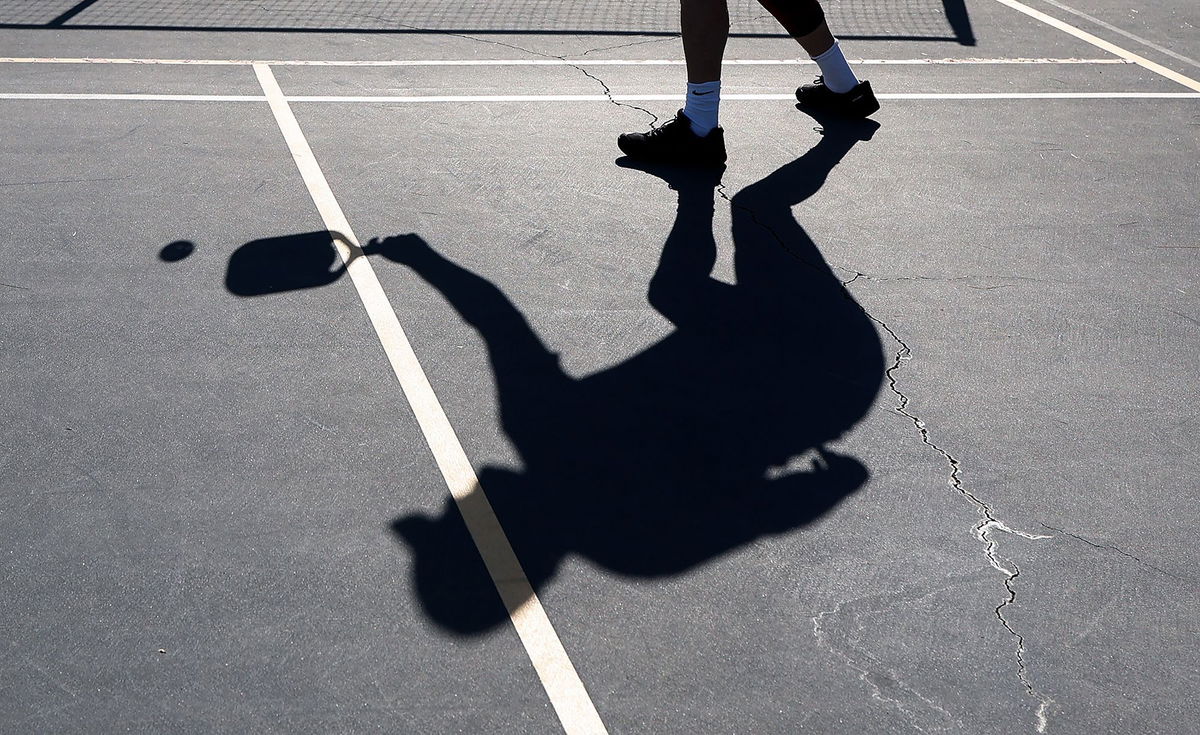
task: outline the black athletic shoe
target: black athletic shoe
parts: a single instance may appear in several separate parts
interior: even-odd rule
[[[796,97],[802,109],[822,110],[851,118],[864,118],[877,111],[880,107],[868,81],[862,81],[847,93],[835,93],[826,86],[822,76],[818,76],[814,83],[801,86],[796,91]]]
[[[692,132],[689,120],[680,109],[674,118],[645,133],[625,133],[618,137],[618,147],[631,158],[647,161],[704,166],[719,166],[726,161],[726,153],[722,128],[714,128],[707,136],[701,137]]]

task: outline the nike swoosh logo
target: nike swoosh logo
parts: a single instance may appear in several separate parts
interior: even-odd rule
[[[693,95],[700,96],[711,94],[712,94],[712,91],[703,92],[697,91],[692,93]]]

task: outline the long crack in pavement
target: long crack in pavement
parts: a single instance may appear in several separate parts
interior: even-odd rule
[[[854,302],[867,318],[879,326],[898,346],[893,363],[885,372],[889,389],[896,397],[896,405],[893,410],[911,421],[917,430],[923,443],[941,455],[950,468],[948,483],[961,496],[969,501],[982,519],[971,529],[973,534],[985,547],[984,552],[990,566],[1003,574],[1006,597],[995,609],[994,614],[1002,625],[1015,640],[1018,678],[1027,695],[1039,702],[1035,714],[1037,732],[1044,733],[1048,725],[1048,715],[1053,699],[1037,690],[1029,677],[1025,656],[1026,651],[1024,638],[1005,616],[1004,609],[1016,602],[1015,580],[1021,575],[1016,563],[1002,560],[998,553],[998,544],[992,536],[993,530],[1032,540],[1051,538],[1051,536],[1031,534],[1013,529],[998,519],[990,506],[964,486],[961,477],[961,464],[954,456],[932,441],[926,423],[908,410],[910,399],[899,387],[896,374],[904,363],[912,359],[913,353],[908,344],[885,322],[872,314],[850,294],[848,286],[860,278],[869,278],[865,273],[851,268],[837,267],[854,275],[848,280],[842,282],[844,296]],[[809,267],[820,268],[793,251],[775,230],[758,219],[755,212],[742,207],[754,221],[774,238],[783,249]],[[721,196],[732,205],[736,206],[722,184],[718,189]],[[814,625],[819,627],[819,618],[827,613],[821,613],[814,620]]]
[[[468,34],[410,25],[379,16],[360,14],[360,16],[388,22],[405,29],[426,32],[473,41],[479,43],[504,47],[534,56],[562,62],[567,66],[578,71],[601,86],[604,95],[614,105],[640,111],[650,117],[652,126],[658,124],[659,117],[649,110],[639,106],[617,101],[607,83],[581,66],[569,61],[567,55],[556,55],[527,48],[506,42],[474,36]]]

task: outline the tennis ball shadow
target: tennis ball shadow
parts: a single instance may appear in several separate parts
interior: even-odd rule
[[[178,240],[165,245],[159,252],[159,257],[162,261],[169,262],[176,262],[184,259],[191,255],[195,248],[194,243],[184,240]]]

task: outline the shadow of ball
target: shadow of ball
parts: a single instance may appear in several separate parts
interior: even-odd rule
[[[192,242],[180,240],[172,242],[166,245],[160,250],[159,255],[160,259],[167,262],[174,262],[179,261],[187,257],[193,252],[195,247]]]

